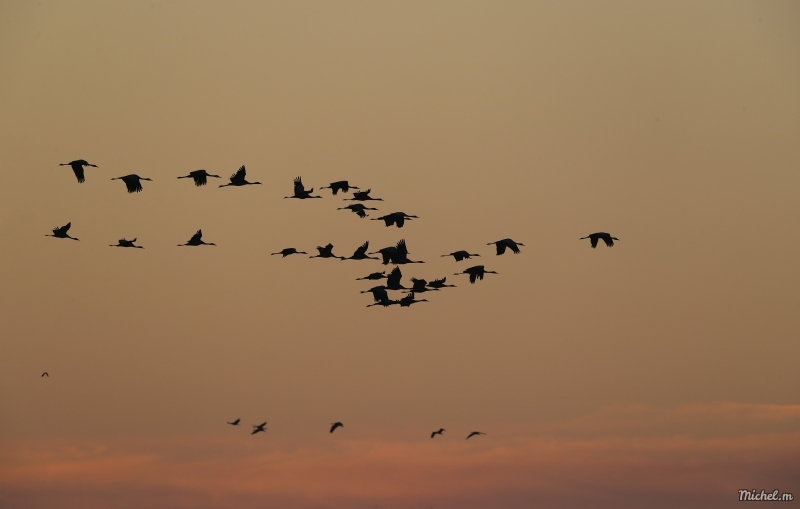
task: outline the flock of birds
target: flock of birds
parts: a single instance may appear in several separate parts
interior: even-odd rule
[[[369,241],[365,242],[348,257],[334,255],[332,244],[317,247],[318,254],[312,255],[291,246],[270,254],[285,257],[298,254],[307,255],[311,258],[332,258],[342,260],[379,260],[384,265],[391,264],[395,266],[388,274],[384,271],[374,272],[357,280],[379,281],[385,279],[384,283],[360,292],[372,294],[374,302],[366,307],[380,306],[385,308],[394,305],[409,308],[412,304],[429,301],[415,298],[419,294],[456,286],[446,283],[446,277],[429,281],[411,276],[412,287],[403,286],[400,265],[426,262],[408,259],[409,251],[404,239],[391,246],[369,253]],[[370,196],[371,189],[362,190],[346,181],[336,181],[319,189],[330,189],[334,196],[340,192],[347,193],[353,190],[352,197],[343,200],[356,202],[336,210],[350,210],[360,218],[368,217],[367,211],[377,211],[377,208],[367,207],[363,202],[384,200]],[[369,219],[383,221],[386,227],[404,228],[405,222],[419,217],[398,211]],[[152,179],[132,174],[110,179],[123,181],[129,194],[143,192],[142,181],[152,181]],[[503,255],[508,250],[515,254],[521,253],[519,247],[525,245],[509,238],[487,243],[495,246],[497,256]],[[301,177],[296,177],[292,194],[284,199],[319,199],[323,197],[313,195],[314,189],[305,189]],[[475,265],[453,275],[468,275],[470,283],[483,280],[485,274],[499,274],[486,269],[484,265]],[[229,177],[229,182],[218,187],[257,185],[262,183],[246,181],[246,166],[242,166]],[[79,184],[85,181],[84,167],[99,167],[81,159],[60,165],[71,167]],[[209,178],[223,178],[199,169],[177,179],[192,178],[196,187],[206,186]],[[601,240],[610,248],[619,239],[605,232],[598,232],[579,239],[589,239],[593,249]],[[215,246],[216,244],[203,241],[203,230],[198,230],[187,242],[177,246]],[[464,249],[441,255],[445,257],[452,256],[457,263],[481,255]],[[53,229],[52,237],[79,240],[68,233],[72,225],[68,224]],[[145,249],[135,244],[137,239],[123,239],[110,247]],[[254,426],[251,435],[266,431],[267,421]],[[390,299],[389,291],[406,293],[401,299]],[[330,428],[330,433],[345,425],[340,422],[333,422]],[[472,431],[465,439],[486,434],[479,431]],[[430,435],[432,439],[437,435],[442,435],[446,430],[441,428]],[[227,424],[239,426],[240,418]]]

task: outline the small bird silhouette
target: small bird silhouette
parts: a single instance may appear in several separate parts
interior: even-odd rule
[[[387,307],[395,304],[399,304],[399,301],[390,299],[387,296],[386,298],[382,298],[378,301],[374,303],[367,306],[365,307],[369,307],[378,306]]]
[[[429,287],[438,289],[448,287],[456,287],[456,285],[451,285],[445,284],[446,278],[446,277],[431,281],[428,285]]]
[[[469,268],[460,273],[456,273],[453,275],[468,274],[470,278],[470,283],[474,284],[477,279],[483,280],[483,276],[488,273],[497,274],[497,272],[485,270],[484,265],[477,265]]]
[[[49,373],[47,372],[43,372],[45,373],[42,373],[41,377],[45,377],[45,376],[49,377]]]
[[[323,198],[320,196],[312,196],[311,194],[314,189],[312,188],[309,190],[305,190],[300,175],[294,179],[294,195],[290,196],[283,197],[285,198],[307,199],[312,198]]]
[[[520,253],[518,246],[524,246],[524,244],[516,242],[509,238],[508,238],[497,241],[488,243],[487,245],[496,244],[496,253],[498,256],[504,254],[507,247],[516,254]]]
[[[226,421],[229,425],[233,425],[235,426],[239,425],[240,421],[240,420],[238,417],[236,420],[232,422],[228,422]]]
[[[276,255],[281,254],[283,259],[287,256],[294,254],[309,254],[305,252],[298,251],[294,248],[286,248],[281,251],[275,253],[271,253],[271,255]]]
[[[261,185],[261,182],[249,182],[245,180],[246,174],[246,170],[243,164],[236,172],[229,177],[230,183],[221,185],[218,187],[234,186],[257,185]]]
[[[198,230],[190,239],[187,243],[177,246],[193,246],[208,245],[217,246],[213,243],[207,243],[202,240],[202,231]]]
[[[60,227],[57,227],[52,230],[54,234],[45,234],[45,236],[50,236],[58,238],[68,238],[74,240],[78,240],[80,239],[69,236],[67,232],[71,227],[71,221],[65,225]]]
[[[65,163],[58,164],[61,166],[70,166],[72,169],[79,183],[83,183],[85,181],[84,174],[84,166],[98,167],[97,166],[89,163],[85,160],[81,159]]]
[[[152,180],[149,178],[141,177],[135,174],[131,174],[125,176],[113,178],[110,180],[121,180],[125,183],[128,193],[140,193],[143,189],[141,183],[142,180],[148,181]]]
[[[473,256],[481,256],[478,254],[471,254],[464,250],[458,251],[443,255],[441,255],[442,257],[453,256],[456,262],[461,261],[465,259],[468,259]]]
[[[431,433],[431,439],[433,439],[435,435],[443,435],[443,432],[446,431],[444,428],[441,428],[437,431],[435,431]]]
[[[470,433],[466,438],[467,439],[471,438],[473,436],[479,435],[483,435],[487,434],[482,432],[476,431],[474,431]]]
[[[254,430],[252,431],[251,435],[253,435],[260,432],[264,432],[266,431],[265,427],[267,423],[266,420],[264,423],[257,425],[253,425]]]
[[[410,216],[403,212],[396,212],[376,218],[372,218],[372,220],[383,220],[387,228],[395,224],[397,228],[403,228],[405,220],[408,220],[414,218],[418,218],[418,216]]]
[[[333,245],[329,243],[324,247],[317,246],[317,249],[320,255],[313,255],[308,258],[338,258],[344,260],[345,258],[337,256],[332,253]]]
[[[367,217],[366,210],[379,210],[376,208],[370,208],[360,203],[355,204],[351,204],[345,207],[337,208],[337,210],[350,210],[355,213],[361,218]]]
[[[361,189],[351,185],[346,181],[340,181],[334,182],[327,186],[320,187],[320,189],[325,189],[327,188],[332,190],[332,194],[335,195],[341,190],[344,193],[348,193],[350,189]]]
[[[347,258],[342,258],[342,260],[349,259],[355,260],[359,260],[370,259],[379,260],[379,258],[369,256],[366,254],[369,244],[368,240],[361,245],[361,246],[357,248],[352,256]]]
[[[398,301],[401,307],[410,307],[412,304],[422,302],[429,302],[425,299],[418,300],[414,299],[414,292],[412,291]]]
[[[210,177],[217,178],[221,178],[220,176],[207,173],[205,169],[201,169],[190,172],[187,176],[180,176],[176,178],[180,179],[187,178],[193,178],[194,182],[197,187],[204,186],[207,184],[207,178]]]
[[[405,240],[403,239],[398,242],[395,246],[390,246],[368,254],[375,254],[380,253],[382,256],[382,263],[385,265],[391,263],[396,265],[410,263],[426,263],[423,261],[410,261],[407,256],[409,254]]]
[[[339,427],[343,427],[343,425],[342,423],[337,421],[337,422],[331,424],[331,427],[329,432],[332,433]]]
[[[118,240],[118,244],[116,245],[108,245],[111,247],[120,247],[135,248],[139,248],[143,249],[143,247],[134,245],[134,243],[137,239],[135,238],[131,240],[127,240],[123,238]]]
[[[345,199],[345,201],[383,201],[382,198],[373,198],[369,196],[371,189],[367,189],[366,191],[353,192],[353,198],[349,199]]]
[[[597,247],[598,240],[602,239],[607,247],[614,247],[614,241],[620,239],[613,237],[608,233],[604,232],[598,232],[589,235],[580,239],[581,240],[588,238],[590,239],[592,249]]]
[[[437,291],[440,289],[435,287],[431,287],[425,279],[420,279],[411,277],[412,287],[409,291],[415,293],[422,293],[430,291]]]
[[[387,287],[383,286],[376,286],[366,291],[362,291],[359,293],[372,293],[374,301],[378,304],[382,301],[390,300],[388,298]]]
[[[381,271],[383,272],[375,272],[368,275],[364,277],[356,278],[356,280],[378,280],[386,278],[385,271]]]

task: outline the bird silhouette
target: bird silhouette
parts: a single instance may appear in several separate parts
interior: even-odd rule
[[[368,240],[361,245],[361,246],[357,248],[352,256],[347,258],[342,258],[342,260],[349,259],[355,260],[359,260],[370,259],[379,260],[379,258],[369,256],[366,254],[369,244]]]
[[[440,289],[435,287],[430,287],[428,283],[425,279],[420,279],[412,277],[411,279],[412,283],[412,287],[408,292],[419,293],[423,293],[429,291],[437,291]]]
[[[333,182],[328,186],[319,187],[321,189],[325,189],[327,188],[332,190],[332,194],[335,195],[341,190],[344,193],[348,193],[350,189],[361,189],[351,185],[346,181],[341,181]]]
[[[84,166],[98,167],[97,166],[87,162],[86,160],[80,159],[66,163],[62,163],[58,165],[63,166],[70,166],[72,169],[79,183],[83,183],[85,181],[84,172]]]
[[[260,432],[264,432],[266,431],[265,427],[267,423],[266,420],[264,423],[257,425],[253,425],[254,430],[252,431],[251,435],[253,435]]]
[[[379,210],[376,208],[370,208],[360,203],[355,204],[349,204],[348,206],[336,209],[338,210],[350,210],[355,213],[361,218],[367,217],[366,210]]]
[[[415,303],[424,302],[429,302],[425,299],[418,300],[414,299],[414,291],[410,291],[405,297],[401,298],[398,302],[401,307],[408,307]]]
[[[116,245],[110,245],[110,247],[117,247],[138,248],[144,248],[141,246],[137,246],[133,244],[135,243],[137,239],[135,238],[131,240],[127,240],[123,238],[118,240],[118,244]]]
[[[246,174],[246,170],[243,164],[236,172],[229,177],[230,183],[221,185],[218,187],[234,186],[257,185],[261,185],[261,182],[249,182],[245,180]]]
[[[460,273],[456,273],[453,275],[467,274],[469,275],[470,283],[474,284],[477,279],[483,280],[483,276],[488,273],[497,274],[497,272],[485,270],[484,265],[477,265],[469,268]]]
[[[403,239],[398,242],[395,246],[390,246],[368,254],[375,254],[380,253],[382,256],[382,263],[386,265],[391,262],[391,263],[396,265],[410,263],[424,263],[424,261],[413,261],[408,259],[407,255],[409,254],[405,240]]]
[[[581,240],[588,238],[590,239],[592,249],[597,247],[598,240],[602,239],[607,247],[614,247],[614,241],[620,239],[613,237],[608,233],[604,232],[598,232],[589,235],[580,239]]]
[[[283,197],[285,198],[307,199],[312,198],[323,198],[320,196],[312,196],[311,194],[314,189],[312,188],[306,191],[302,183],[301,177],[299,176],[294,179],[294,195],[290,196]]]
[[[446,278],[446,277],[440,279],[434,280],[428,283],[428,287],[435,288],[439,289],[447,287],[456,287],[456,285],[451,285],[445,284]]]
[[[375,272],[368,275],[364,277],[356,278],[356,280],[378,280],[386,278],[385,271],[381,271],[383,272]]]
[[[236,420],[232,422],[228,422],[226,421],[229,425],[233,425],[235,426],[239,425],[240,421],[240,420],[238,417]]]
[[[496,253],[498,256],[504,254],[507,247],[516,254],[520,253],[518,246],[524,246],[524,244],[516,242],[509,238],[508,238],[497,241],[488,243],[487,245],[496,244]]]
[[[80,239],[69,236],[67,232],[71,227],[71,221],[65,225],[60,227],[57,227],[52,230],[54,234],[45,234],[45,236],[50,236],[58,238],[68,238],[74,240],[78,240]]]
[[[443,432],[446,431],[444,428],[441,428],[437,431],[435,431],[431,433],[431,439],[433,439],[435,435],[443,435]]]
[[[476,431],[474,431],[470,433],[466,438],[467,439],[471,438],[473,436],[479,435],[483,435],[487,434],[482,432]]]
[[[187,176],[180,176],[176,178],[180,179],[187,178],[191,178],[194,180],[194,184],[198,187],[207,185],[207,177],[220,178],[220,176],[207,173],[205,169],[201,169],[190,172]]]
[[[353,193],[353,198],[344,200],[348,201],[383,201],[382,198],[373,198],[369,196],[371,189],[367,189],[366,191],[359,191]]]
[[[113,178],[110,180],[121,180],[125,183],[128,193],[140,193],[143,189],[141,183],[142,180],[151,181],[150,178],[141,177],[135,174],[131,174],[125,176]]]
[[[406,289],[401,283],[402,273],[399,267],[395,267],[387,276],[387,280],[386,285],[387,289],[392,290],[401,290]]]
[[[342,423],[337,421],[337,422],[331,424],[331,427],[329,432],[332,433],[339,427],[343,427],[343,425]]]
[[[177,246],[193,246],[208,245],[217,246],[213,243],[207,243],[202,240],[202,231],[198,230],[190,239],[187,243]]]
[[[338,258],[344,261],[344,257],[337,256],[332,253],[333,245],[329,243],[324,247],[317,246],[317,249],[320,255],[313,255],[308,258]]]
[[[41,377],[45,377],[45,376],[49,377],[49,373],[47,372],[43,372],[45,373],[42,373]]]
[[[376,302],[367,306],[368,307],[378,306],[387,307],[395,304],[399,304],[399,301],[390,299],[388,297],[384,298],[383,298]]]
[[[442,255],[442,257],[453,256],[456,262],[463,261],[461,260],[468,259],[473,256],[481,256],[478,254],[470,254],[465,250],[456,251],[448,254]]]
[[[397,228],[403,228],[405,220],[408,220],[414,218],[418,218],[418,216],[410,216],[403,212],[396,212],[376,218],[372,218],[372,220],[383,220],[387,228],[395,224]]]
[[[376,286],[368,290],[362,291],[359,293],[372,293],[374,301],[378,303],[382,301],[388,300],[387,286]]]
[[[275,253],[271,253],[271,255],[276,255],[281,254],[283,259],[287,256],[294,254],[309,254],[305,252],[298,251],[294,248],[286,248],[281,251]]]

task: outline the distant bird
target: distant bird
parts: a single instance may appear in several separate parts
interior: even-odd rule
[[[445,284],[446,278],[447,277],[435,280],[434,280],[429,283],[428,284],[429,287],[439,289],[447,287],[456,287],[456,285],[451,285]]]
[[[404,239],[398,242],[395,246],[390,246],[368,254],[375,254],[380,253],[382,256],[383,264],[386,265],[389,263],[395,264],[418,263],[424,263],[424,261],[412,261],[407,258],[408,250]]]
[[[504,254],[507,247],[516,254],[520,253],[518,246],[524,246],[524,244],[516,242],[509,238],[489,243],[487,245],[496,244],[496,253],[498,256]]]
[[[470,433],[466,438],[467,439],[471,438],[473,436],[479,435],[483,435],[487,434],[482,432],[476,431],[474,431]]]
[[[443,255],[441,255],[442,257],[453,256],[456,262],[461,261],[465,259],[468,259],[473,256],[481,256],[478,254],[471,254],[464,250],[458,251]]]
[[[180,179],[187,178],[193,178],[194,182],[197,187],[204,186],[207,184],[207,177],[221,178],[220,176],[207,173],[205,169],[201,169],[190,172],[187,176],[180,176],[176,178]]]
[[[429,302],[425,299],[417,300],[413,298],[415,297],[413,290],[404,297],[398,301],[401,307],[408,307],[415,303],[424,302]]]
[[[418,216],[410,216],[403,212],[396,212],[376,218],[372,218],[372,220],[383,220],[387,228],[395,224],[397,228],[403,228],[405,220],[408,220],[414,218],[418,218]]]
[[[139,248],[144,248],[141,246],[137,246],[133,244],[135,243],[137,239],[135,238],[131,240],[127,240],[123,238],[118,240],[118,244],[116,245],[110,245],[110,247],[118,247]]]
[[[478,279],[482,280],[484,275],[488,273],[497,274],[497,272],[491,271],[486,271],[483,265],[477,265],[469,268],[460,273],[456,273],[455,275],[465,274],[469,274],[470,283],[474,284],[477,278]]]
[[[350,189],[361,189],[351,185],[346,181],[338,181],[332,183],[328,186],[319,187],[321,189],[325,189],[327,188],[332,190],[332,194],[335,195],[341,190],[344,193],[348,193]]]
[[[382,301],[390,300],[388,298],[387,287],[383,286],[376,286],[366,291],[362,291],[359,293],[372,293],[374,301],[378,304]]]
[[[366,252],[369,245],[369,241],[365,241],[359,248],[357,248],[352,256],[347,258],[342,258],[342,260],[349,259],[355,260],[359,260],[370,259],[379,260],[379,258],[367,256]]]
[[[84,166],[98,167],[97,166],[89,163],[85,160],[81,159],[65,163],[58,164],[61,166],[70,166],[72,169],[79,183],[83,183],[85,181],[84,174]]]
[[[265,427],[267,423],[266,420],[264,423],[257,425],[253,425],[254,430],[252,431],[251,435],[253,435],[260,432],[266,432]]]
[[[45,377],[45,376],[49,377],[49,376],[48,372],[44,372],[41,376],[41,377]]]
[[[208,245],[217,246],[213,243],[207,243],[202,240],[202,231],[198,230],[190,239],[187,243],[177,246],[193,246]]]
[[[386,288],[390,290],[401,290],[406,289],[401,283],[402,273],[399,267],[395,267],[389,274],[387,277]]]
[[[433,439],[435,435],[443,435],[443,432],[446,431],[444,428],[441,428],[437,431],[435,431],[431,433],[431,439]]]
[[[230,183],[221,185],[218,187],[234,186],[257,185],[261,185],[261,182],[250,182],[246,181],[246,170],[243,164],[237,171],[229,177]]]
[[[581,240],[588,238],[590,239],[592,248],[597,248],[598,240],[602,239],[607,247],[614,247],[614,241],[620,239],[613,237],[608,233],[604,232],[598,232],[589,235],[580,239]]]
[[[345,207],[337,208],[337,210],[350,210],[355,213],[361,218],[367,217],[366,210],[379,210],[376,208],[370,208],[360,203],[355,204],[351,204]]]
[[[310,256],[310,258],[338,258],[344,261],[344,257],[337,256],[332,253],[333,245],[329,243],[324,247],[319,246],[316,248],[320,254],[315,256]]]
[[[233,425],[235,426],[239,425],[240,421],[240,420],[238,417],[236,420],[232,422],[228,422],[226,421],[229,425]]]
[[[142,180],[151,181],[150,178],[141,177],[135,174],[131,174],[125,176],[113,178],[110,180],[122,180],[125,184],[127,188],[127,193],[137,193],[143,190],[141,183]]]
[[[306,191],[302,183],[301,177],[297,176],[294,180],[294,195],[290,196],[283,197],[285,198],[307,199],[312,198],[323,198],[320,196],[312,196],[311,194],[314,189],[312,188]]]
[[[431,287],[425,279],[420,279],[412,277],[411,279],[412,283],[412,287],[408,292],[418,293],[422,293],[430,291],[437,291],[440,289],[436,287]]]
[[[365,307],[369,307],[378,306],[387,307],[395,304],[399,304],[399,301],[390,299],[388,297],[384,298],[383,298],[376,302]]]
[[[356,280],[378,280],[386,278],[385,271],[381,271],[383,272],[375,272],[368,275],[364,277],[356,278]]]
[[[367,189],[366,191],[353,192],[353,198],[344,200],[348,201],[383,201],[382,198],[373,198],[369,196],[371,189]]]
[[[295,250],[297,249],[295,248],[286,248],[281,251],[275,253],[271,253],[271,255],[276,255],[280,254],[284,258],[287,256],[294,254],[308,254],[308,253]]]
[[[80,239],[69,236],[67,232],[71,227],[71,221],[65,225],[60,227],[57,227],[52,230],[53,234],[51,235],[47,234],[44,236],[50,236],[58,238],[68,238],[74,240],[78,240]]]
[[[329,432],[332,433],[339,427],[343,427],[343,424],[340,422],[339,422],[332,423],[332,424]]]

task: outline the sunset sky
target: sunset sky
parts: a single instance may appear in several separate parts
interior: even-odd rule
[[[800,501],[800,7],[796,1],[532,2],[82,2],[2,1],[0,13],[0,508],[127,508],[454,509],[735,507],[742,489],[790,492]],[[370,306],[372,282],[355,279],[386,268],[380,262],[269,256],[287,246],[310,252],[331,242],[337,255],[349,256],[367,239],[372,250],[407,241],[411,258],[427,263],[400,266],[405,278],[446,279],[457,287],[418,296],[429,300],[409,308]],[[336,209],[350,203],[321,189],[322,200],[288,200],[296,176],[315,189],[341,179],[373,192],[371,218],[398,210],[420,217],[397,229]],[[498,272],[473,285],[455,273],[477,263]],[[199,188],[177,177],[200,168],[224,177]],[[136,195],[111,178],[133,173],[153,179]],[[497,256],[487,243],[508,237],[524,244],[521,253]],[[613,250],[578,239],[599,230],[620,238]],[[255,186],[218,188],[243,164]],[[77,159],[91,162],[82,185],[64,163]],[[216,247],[179,247],[199,228]],[[79,242],[44,236],[69,221]],[[482,257],[460,262],[440,256],[462,248]],[[107,247],[135,236],[142,250]],[[251,425],[265,421],[268,431],[251,437]],[[334,420],[345,428],[327,433]],[[464,441],[476,429],[487,434]]]

